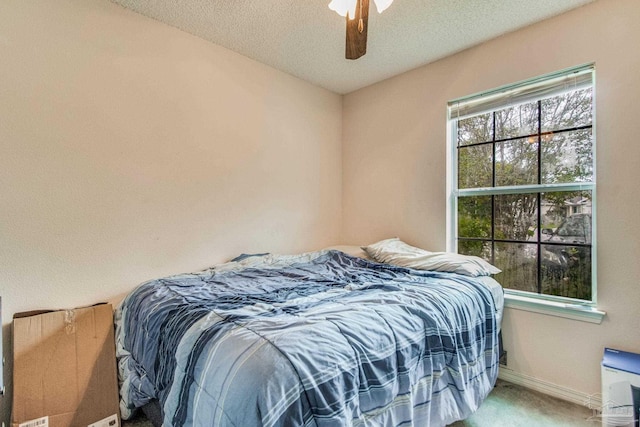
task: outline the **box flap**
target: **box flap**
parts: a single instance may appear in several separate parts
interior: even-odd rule
[[[14,391],[12,424],[17,425],[27,421],[49,416],[51,427],[68,426],[86,426],[118,412],[118,398],[112,306],[107,303],[96,306],[70,310],[62,310],[14,318],[13,326],[14,354]]]

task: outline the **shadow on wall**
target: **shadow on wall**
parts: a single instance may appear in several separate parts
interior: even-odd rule
[[[12,389],[12,380],[11,376],[12,368],[12,363],[11,328],[11,324],[9,323],[2,326],[1,330],[2,338],[2,351],[1,355],[3,363],[1,368],[3,372],[3,381],[4,393],[0,397],[0,423],[4,423],[4,425],[9,426],[10,424]]]

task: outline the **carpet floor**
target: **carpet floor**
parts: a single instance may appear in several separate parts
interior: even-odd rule
[[[600,426],[602,420],[594,416],[593,411],[587,407],[568,402],[504,381],[498,380],[495,388],[476,412],[466,420],[454,423],[449,427],[563,427]]]
[[[589,426],[594,427],[600,425],[600,418],[594,418],[591,410],[585,407],[551,397],[499,379],[494,389],[476,413],[466,420],[454,423],[449,427],[574,427]],[[151,423],[142,414],[131,420],[123,422],[123,427],[152,427]]]

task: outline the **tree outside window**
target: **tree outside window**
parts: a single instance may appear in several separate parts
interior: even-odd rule
[[[460,253],[481,256],[504,271],[495,277],[506,289],[592,301],[592,215],[594,191],[593,140],[593,86],[584,84],[577,88],[558,87],[548,95],[512,104],[506,96],[504,104],[490,110],[460,118],[451,118],[456,150],[457,249]]]

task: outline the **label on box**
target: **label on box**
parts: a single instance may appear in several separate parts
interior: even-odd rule
[[[49,425],[49,418],[50,417],[46,416],[44,417],[24,422],[19,424],[18,427],[48,427]]]
[[[119,427],[119,422],[117,414],[114,414],[110,416],[89,425],[88,427]],[[23,426],[18,426],[21,427]]]

